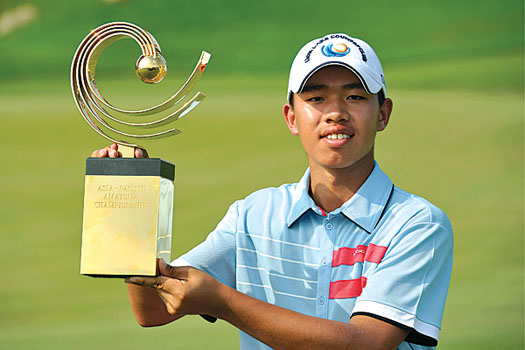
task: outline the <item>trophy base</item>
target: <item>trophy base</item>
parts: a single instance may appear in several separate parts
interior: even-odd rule
[[[171,240],[174,186],[174,165],[160,159],[88,158],[86,164],[85,190],[80,273],[92,277],[122,278],[130,275],[156,276],[156,258],[162,258],[168,262],[171,257]]]

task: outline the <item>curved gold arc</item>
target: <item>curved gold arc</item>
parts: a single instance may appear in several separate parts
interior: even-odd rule
[[[115,107],[104,100],[100,101],[109,108],[117,112],[141,116],[152,115],[167,110],[186,97],[188,93],[192,90],[202,75],[210,59],[211,55],[207,52],[203,51],[195,67],[187,80],[175,94],[174,94],[165,101],[155,106],[139,110],[127,110]],[[99,95],[100,94],[96,85],[92,85]]]
[[[178,91],[165,101],[158,105],[140,110],[126,110],[112,106],[102,95],[98,89],[95,78],[96,65],[103,50],[112,43],[118,40],[126,38],[134,39],[141,48],[143,56],[152,56],[161,55],[161,50],[155,38],[148,32],[132,23],[122,22],[112,22],[100,26],[93,30],[82,40],[73,57],[70,76],[71,80],[71,87],[75,102],[83,118],[95,132],[107,139],[122,145],[140,147],[139,145],[116,139],[106,134],[100,126],[121,136],[141,139],[148,138],[159,138],[180,133],[179,129],[173,128],[157,132],[141,134],[122,132],[106,122],[105,117],[117,123],[133,127],[151,128],[164,126],[183,117],[199,104],[206,96],[198,92],[178,109],[161,118],[146,122],[130,122],[118,119],[110,114],[109,110],[132,116],[151,115],[168,110],[186,97],[202,75],[211,56],[208,52],[203,51],[193,71],[185,83],[180,87]]]

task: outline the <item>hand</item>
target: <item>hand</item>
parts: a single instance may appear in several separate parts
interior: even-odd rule
[[[108,157],[109,158],[115,158],[122,157],[122,153],[118,150],[118,144],[116,143],[112,143],[111,146],[108,146],[102,149],[96,150],[92,152],[91,157],[102,158]],[[135,150],[135,158],[149,158],[147,151],[143,149],[136,147]]]
[[[200,270],[190,267],[174,267],[168,264],[161,259],[157,259],[157,265],[160,276],[150,277],[143,277],[139,276],[126,278],[126,283],[149,287],[156,290],[164,303],[169,314],[174,315],[182,316],[190,314],[204,314],[217,316],[220,312],[220,308],[223,303],[221,299],[221,292],[226,286],[217,281],[215,278]]]

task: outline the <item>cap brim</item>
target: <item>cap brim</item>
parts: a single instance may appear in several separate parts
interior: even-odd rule
[[[360,80],[365,90],[370,94],[376,94],[381,90],[382,86],[378,83],[368,74],[366,72],[360,73],[355,69],[351,66],[343,62],[337,61],[328,61],[314,68],[304,79],[296,88],[292,87],[290,92],[296,93],[300,93],[304,87],[309,78],[322,68],[335,65],[344,67],[352,71]]]

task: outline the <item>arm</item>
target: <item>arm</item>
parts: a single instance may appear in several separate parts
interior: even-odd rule
[[[352,318],[350,323],[345,323],[309,316],[266,303],[227,287],[220,293],[223,293],[224,306],[217,316],[223,319],[273,348],[278,349],[394,349],[405,339],[408,331],[368,316],[356,316]]]
[[[248,334],[270,346],[277,349],[395,349],[407,335],[407,331],[382,321],[366,316],[354,316],[349,324],[309,316],[273,305],[239,292],[218,281],[202,271],[188,267],[172,267],[161,261],[159,265],[161,277],[129,277],[126,282],[149,287],[159,295],[168,313],[176,318],[186,314],[209,314],[225,320]]]

